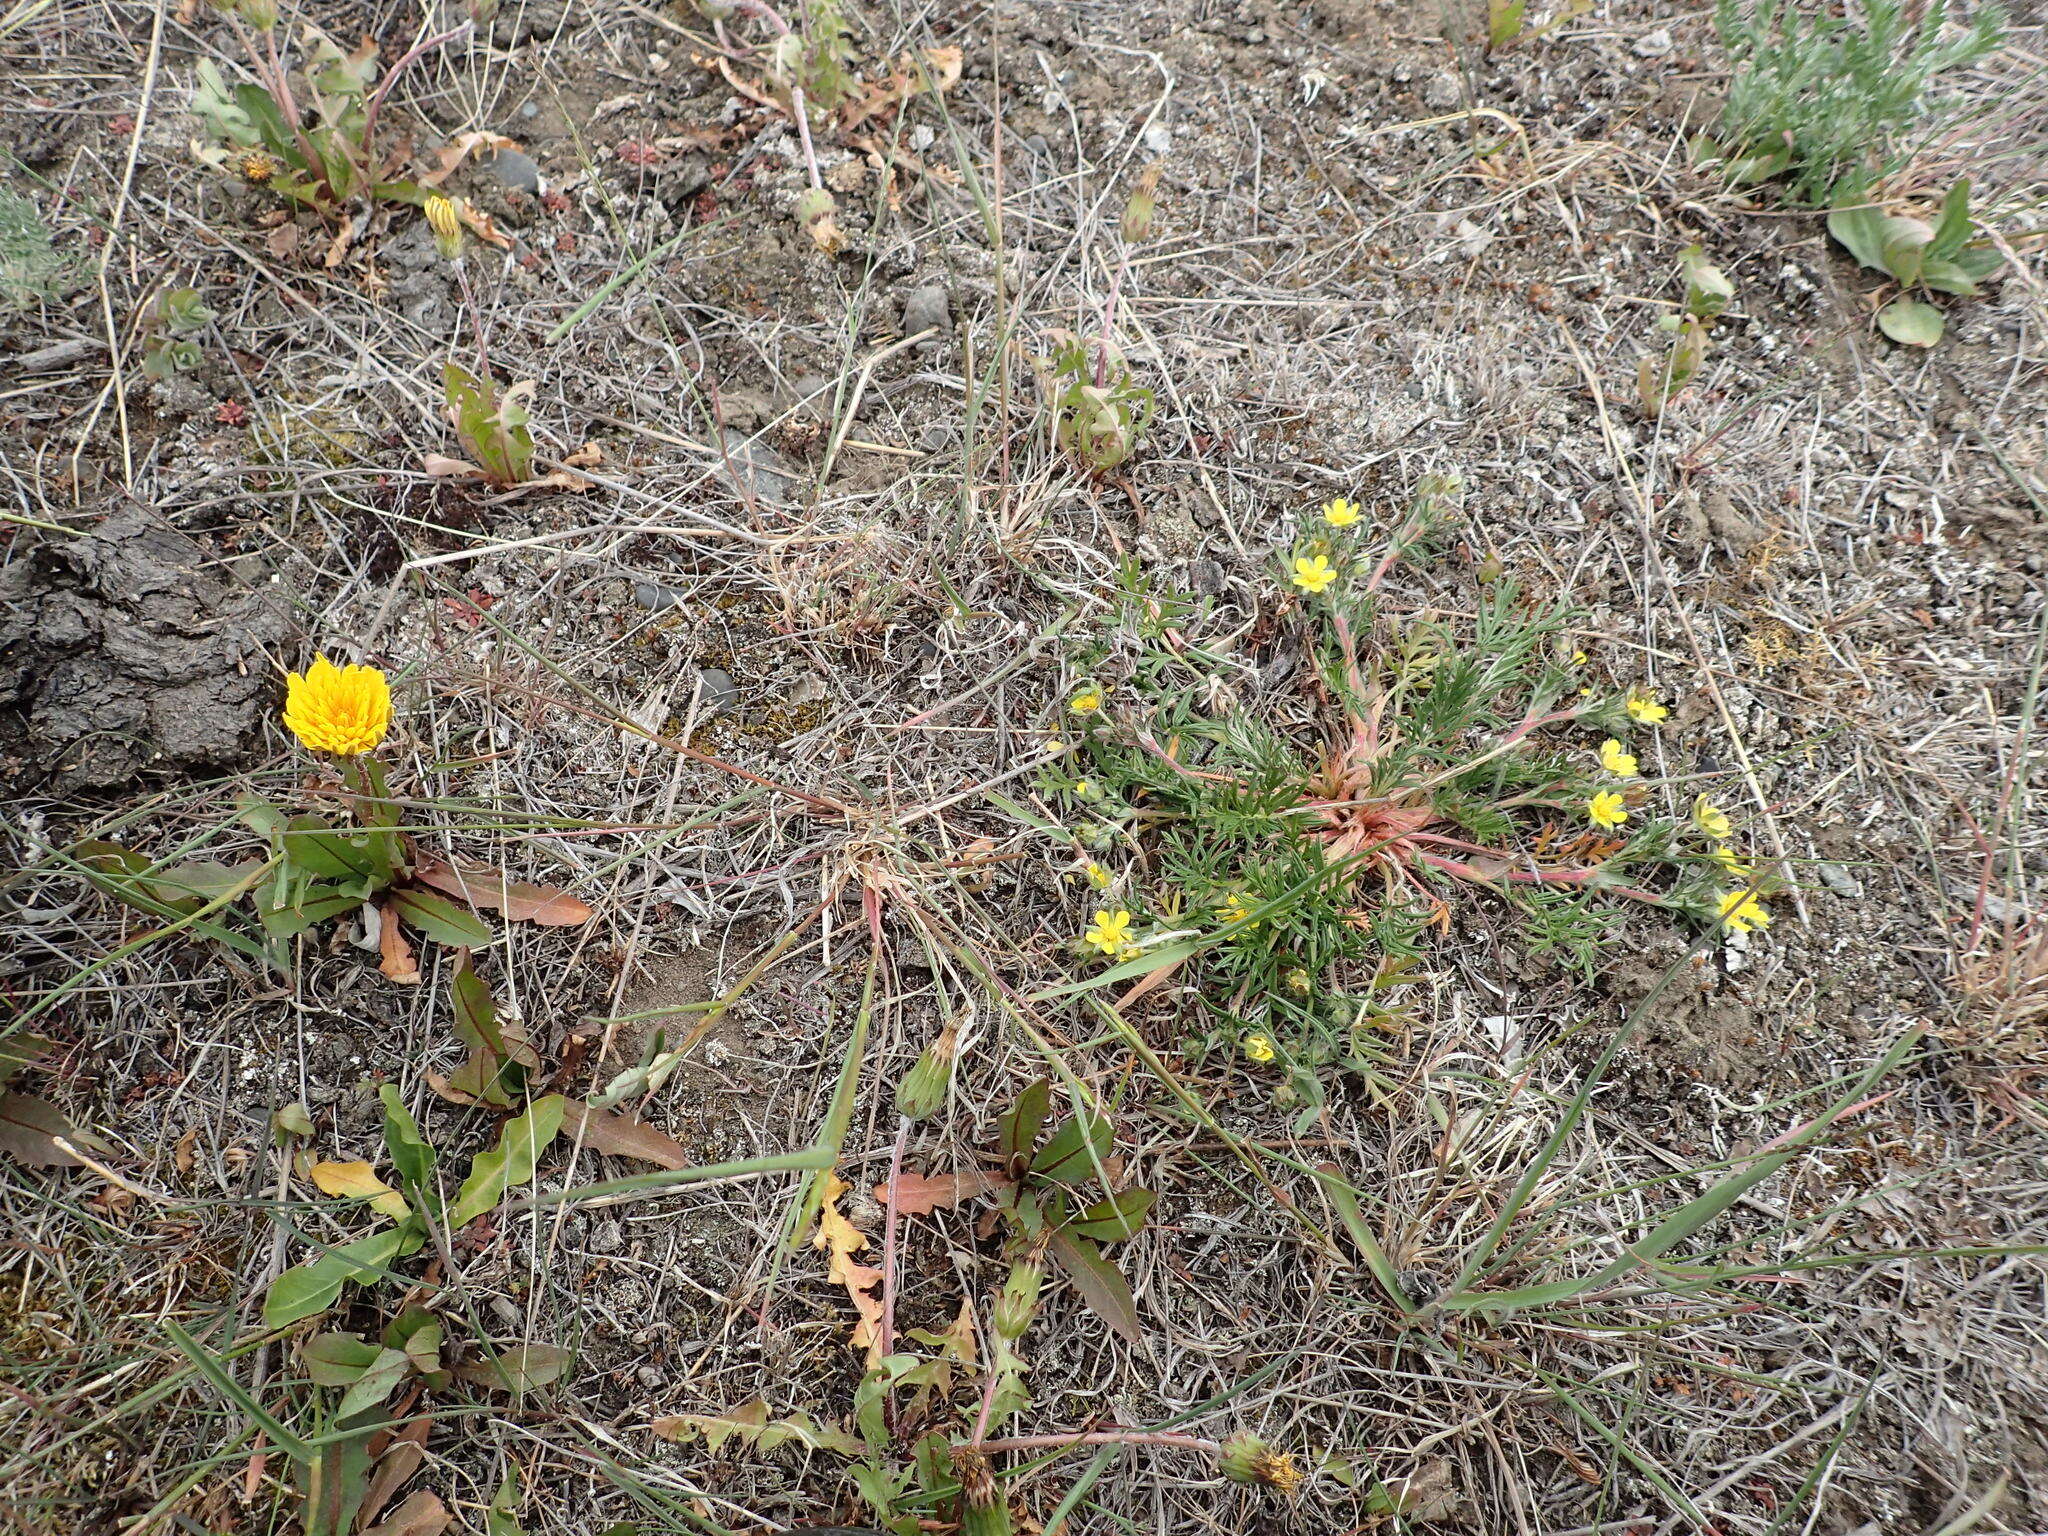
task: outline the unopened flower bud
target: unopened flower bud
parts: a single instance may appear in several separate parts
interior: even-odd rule
[[[994,1306],[993,1325],[999,1337],[1015,1342],[1028,1330],[1037,1310],[1043,1275],[1043,1264],[1033,1255],[1014,1263]]]
[[[1270,1486],[1291,1497],[1300,1487],[1304,1477],[1290,1455],[1275,1452],[1257,1435],[1245,1431],[1223,1442],[1219,1468],[1229,1480],[1242,1484]]]
[[[1126,243],[1137,243],[1149,238],[1157,212],[1157,188],[1161,172],[1160,164],[1154,163],[1141,174],[1137,185],[1127,201],[1121,220],[1121,234]]]
[[[432,231],[438,252],[445,260],[454,261],[461,256],[463,249],[463,233],[459,215],[452,199],[437,193],[427,197],[424,212]]]
[[[278,9],[276,0],[239,0],[239,12],[259,31],[268,32],[276,26],[278,19]]]
[[[921,1121],[935,1114],[945,1103],[957,1047],[957,1028],[949,1023],[898,1084],[895,1106],[899,1115],[913,1121]]]

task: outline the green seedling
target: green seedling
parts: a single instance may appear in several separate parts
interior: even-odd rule
[[[1051,411],[1055,440],[1076,462],[1101,475],[1122,465],[1136,450],[1155,411],[1155,392],[1136,384],[1121,351],[1111,342],[1100,337],[1091,342],[1064,330],[1052,332],[1050,355],[1037,361],[1041,385]]]
[[[462,444],[475,460],[473,467],[495,486],[505,490],[531,480],[534,448],[527,405],[535,387],[531,381],[516,384],[501,393],[490,377],[476,375],[451,360],[443,365],[444,392],[449,418]]]
[[[1998,269],[2002,257],[1988,241],[1971,239],[1974,227],[1969,208],[1970,184],[1966,178],[1949,189],[1934,224],[1912,217],[1888,213],[1868,199],[1860,185],[1846,188],[1827,220],[1829,233],[1865,267],[1886,274],[1897,282],[1902,292],[1877,312],[1877,323],[1888,337],[1903,344],[1929,348],[1939,340],[1946,322],[1939,308],[1912,295],[1917,289],[1967,296],[1976,294],[1979,282]]]
[[[159,382],[200,365],[204,354],[193,336],[204,330],[213,318],[213,312],[204,304],[195,288],[177,288],[161,292],[143,325],[143,370],[146,377]]]
[[[6,186],[0,186],[0,306],[22,310],[42,301],[59,297],[72,282],[77,267],[69,255],[57,249],[48,225],[34,202]]]
[[[1647,356],[1638,361],[1638,398],[1645,415],[1654,418],[1700,374],[1708,352],[1707,330],[1733,299],[1734,288],[1722,270],[1706,262],[1701,247],[1694,245],[1683,250],[1679,257],[1684,289],[1681,313],[1664,315],[1657,321],[1659,328],[1672,334],[1670,349],[1662,358]]]
[[[1559,27],[1592,11],[1592,0],[1567,0],[1548,22],[1526,31],[1528,0],[1488,0],[1487,40],[1489,49],[1500,49],[1526,36],[1531,41],[1537,40]]]

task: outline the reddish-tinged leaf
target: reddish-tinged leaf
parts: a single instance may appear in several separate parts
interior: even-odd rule
[[[66,1117],[47,1101],[31,1095],[0,1092],[0,1153],[30,1167],[83,1167],[81,1159],[55,1144],[58,1137],[71,1141],[78,1134]]]
[[[1050,1251],[1088,1306],[1131,1343],[1143,1345],[1143,1337],[1134,1297],[1126,1278],[1101,1252],[1094,1242],[1065,1231],[1055,1231],[1050,1238]]]
[[[431,856],[423,856],[412,871],[415,879],[480,908],[502,911],[507,918],[517,921],[530,921],[542,926],[577,926],[589,921],[593,913],[589,906],[573,896],[554,888],[508,880],[500,870],[468,863],[458,866]]]
[[[432,1424],[432,1419],[420,1418],[411,1421],[388,1440],[378,1456],[358,1517],[364,1523],[374,1521],[397,1492],[424,1461],[426,1440]]]
[[[453,1517],[441,1499],[431,1492],[420,1490],[408,1495],[393,1511],[388,1519],[363,1532],[361,1536],[440,1536],[453,1524]]]
[[[966,1200],[985,1194],[1007,1191],[1015,1182],[1000,1172],[971,1169],[932,1175],[905,1174],[896,1181],[894,1204],[899,1213],[912,1215],[927,1214],[939,1208],[951,1208]],[[884,1182],[874,1187],[874,1197],[886,1207],[892,1203],[890,1185]]]
[[[672,1138],[646,1122],[614,1112],[596,1110],[579,1101],[565,1100],[563,1128],[573,1139],[599,1152],[646,1161],[668,1170],[681,1170],[693,1162],[686,1149]]]

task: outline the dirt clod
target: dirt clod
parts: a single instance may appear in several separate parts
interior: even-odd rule
[[[149,766],[182,770],[229,766],[244,757],[275,684],[265,650],[292,632],[288,614],[275,594],[234,586],[202,547],[144,510],[118,511],[85,537],[52,537],[0,574],[0,781],[13,789],[62,793],[118,787]]]

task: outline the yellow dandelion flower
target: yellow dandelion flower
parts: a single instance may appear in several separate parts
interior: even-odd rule
[[[1128,932],[1133,917],[1127,910],[1107,911],[1098,910],[1093,915],[1093,925],[1083,933],[1083,942],[1093,946],[1106,955],[1115,955],[1129,943]]]
[[[1612,791],[1600,791],[1587,800],[1585,808],[1588,818],[1597,826],[1608,829],[1617,828],[1629,818],[1624,798],[1620,793]]]
[[[355,664],[337,668],[322,654],[303,675],[289,672],[283,722],[306,748],[351,757],[372,751],[386,736],[391,718],[391,700],[386,674],[374,667]]]
[[[1352,526],[1359,522],[1362,512],[1358,504],[1340,496],[1324,504],[1321,510],[1322,519],[1331,526],[1341,528]]]
[[[429,194],[424,205],[424,213],[432,232],[438,252],[444,259],[453,261],[463,253],[463,232],[459,214],[453,200],[441,193]]]
[[[1074,713],[1084,715],[1099,712],[1104,705],[1104,690],[1098,687],[1090,687],[1075,695],[1069,702],[1069,709]]]
[[[1719,914],[1721,922],[1733,933],[1746,934],[1768,927],[1771,915],[1752,891],[1744,889],[1726,892],[1720,899]]]
[[[1268,1063],[1274,1060],[1277,1054],[1273,1043],[1266,1035],[1255,1033],[1245,1037],[1243,1041],[1243,1049],[1247,1057],[1256,1062]]]
[[[1609,738],[1602,742],[1599,751],[1599,761],[1605,771],[1618,777],[1631,778],[1638,776],[1639,766],[1637,757],[1625,750],[1617,739]]]
[[[1304,592],[1312,594],[1321,593],[1337,580],[1337,573],[1324,555],[1317,555],[1311,558],[1296,558],[1293,562],[1292,584]]]
[[[1727,814],[1712,804],[1708,798],[1703,794],[1696,798],[1692,813],[1693,822],[1706,835],[1717,842],[1723,842],[1732,836],[1732,823]]]
[[[1655,699],[1654,695],[1644,689],[1632,689],[1627,697],[1625,705],[1628,714],[1639,723],[1653,725],[1661,723],[1669,716],[1669,709]]]

